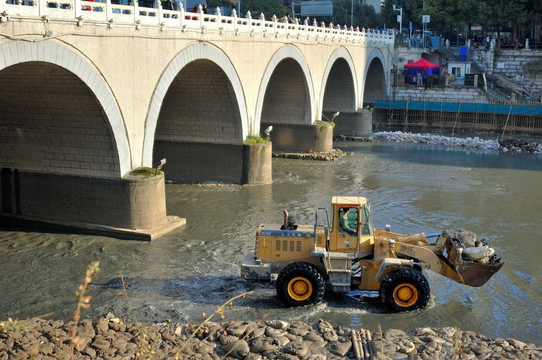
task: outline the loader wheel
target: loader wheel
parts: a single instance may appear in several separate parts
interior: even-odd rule
[[[312,265],[305,263],[294,263],[287,266],[284,270],[279,273],[276,283],[276,288],[277,294],[284,306],[289,307],[294,307],[315,304],[321,301],[324,295],[325,289],[325,280],[317,269]]]
[[[398,268],[387,275],[384,279],[381,284],[380,294],[383,301],[391,312],[395,312],[408,311],[423,308],[427,305],[430,295],[430,288],[426,278],[418,271],[412,268]]]

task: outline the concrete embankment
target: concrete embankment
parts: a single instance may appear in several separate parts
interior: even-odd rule
[[[155,359],[244,359],[248,360],[267,359],[469,359],[542,359],[542,348],[513,339],[488,338],[480,334],[451,327],[443,328],[418,328],[409,333],[399,330],[387,329],[377,332],[336,326],[321,320],[313,325],[299,321],[285,322],[280,320],[208,322],[202,326],[164,323],[151,325],[127,324],[114,316],[101,317],[96,321],[84,320],[79,323],[73,356],[70,347],[72,322],[35,319],[22,322],[26,329],[12,329],[0,334],[0,359]]]

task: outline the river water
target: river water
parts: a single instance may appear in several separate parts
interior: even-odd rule
[[[386,143],[336,142],[334,146],[348,152],[347,156],[333,162],[273,158],[273,184],[262,186],[198,186],[174,184],[166,185],[168,214],[187,218],[187,227],[149,243],[51,231],[43,228],[23,229],[13,228],[0,230],[0,320],[10,317],[22,319],[40,315],[69,320],[76,306],[75,290],[90,262],[99,259],[102,271],[90,286],[91,308],[84,311],[83,316],[93,318],[110,312],[128,321],[157,322],[165,321],[198,323],[226,301],[246,291],[254,291],[245,298],[234,301],[232,309],[225,312],[226,319],[257,320],[263,318],[314,322],[321,318],[337,325],[366,328],[370,330],[394,328],[409,330],[426,326],[457,326],[464,330],[473,330],[491,337],[514,338],[542,346],[542,278],[540,217],[542,213],[542,159],[535,155],[488,153],[414,144]],[[303,308],[286,309],[281,306],[272,284],[249,283],[239,277],[239,265],[247,252],[252,249],[256,227],[263,222],[281,223],[283,208],[295,213],[298,224],[313,224],[316,207],[328,207],[333,195],[365,195],[372,204],[373,222],[376,228],[391,224],[393,231],[408,233],[427,232],[463,228],[474,232],[489,242],[505,262],[504,267],[482,288],[464,286],[430,272],[426,272],[432,292],[429,308],[411,313],[388,314],[377,299],[353,293],[348,296],[327,293],[322,304]],[[121,277],[129,284],[126,293],[121,285]]]

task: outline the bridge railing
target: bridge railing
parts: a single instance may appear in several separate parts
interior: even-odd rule
[[[234,9],[231,16],[223,16],[218,7],[215,14],[205,14],[200,7],[198,12],[186,12],[180,3],[179,10],[164,10],[160,5],[156,8],[138,7],[138,1],[134,1],[132,5],[111,4],[111,0],[102,2],[83,0],[0,0],[0,23],[18,19],[22,20],[61,21],[73,21],[79,26],[89,23],[99,25],[140,28],[145,27],[157,27],[163,30],[175,30],[208,33],[226,33],[293,38],[309,40],[336,40],[356,42],[369,42],[387,45],[393,45],[394,41],[393,33],[361,28],[329,28],[324,23],[310,25],[306,24],[282,22],[274,16],[270,20],[266,20],[264,14],[253,19],[249,11],[245,18],[238,17]]]

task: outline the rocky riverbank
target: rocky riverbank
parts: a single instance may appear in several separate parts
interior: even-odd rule
[[[371,141],[383,141],[406,142],[422,144],[438,145],[463,149],[472,149],[481,151],[502,152],[509,152],[535,154],[542,154],[542,145],[539,138],[510,137],[503,139],[492,140],[476,136],[456,137],[437,134],[430,134],[412,133],[397,131],[386,132],[385,130],[380,132],[375,132],[371,138],[359,138],[342,136],[337,139],[344,140]]]
[[[26,329],[10,329],[0,335],[0,359],[136,359],[244,359],[248,360],[267,359],[471,359],[542,359],[542,348],[513,339],[489,338],[479,334],[454,328],[419,328],[407,333],[400,330],[385,329],[377,332],[336,326],[321,320],[314,324],[297,321],[288,322],[273,320],[255,322],[247,321],[228,321],[220,323],[209,322],[201,326],[163,323],[149,325],[127,324],[110,314],[95,321],[84,320],[79,324],[73,354],[70,349],[72,322],[36,319],[20,322]]]

